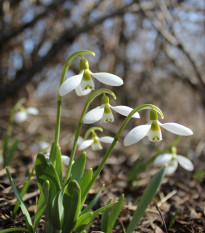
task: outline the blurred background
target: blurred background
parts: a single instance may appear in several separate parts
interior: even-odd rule
[[[67,58],[74,52],[81,50],[91,50],[95,52],[95,57],[88,55],[84,56],[89,60],[91,72],[108,72],[113,73],[121,77],[125,83],[122,87],[111,88],[117,96],[117,101],[111,100],[112,105],[127,105],[133,108],[140,104],[149,103],[157,105],[164,113],[166,119],[161,122],[178,122],[191,128],[194,132],[194,136],[183,139],[180,147],[192,157],[199,156],[204,149],[205,141],[205,45],[205,4],[203,0],[155,0],[151,1],[109,0],[83,0],[79,1],[65,0],[2,0],[0,6],[0,138],[4,136],[12,106],[22,97],[26,97],[26,107],[38,107],[40,115],[32,117],[25,123],[16,125],[14,132],[23,143],[19,149],[26,150],[29,145],[39,140],[43,140],[52,143],[54,136],[56,113],[56,107],[59,83],[63,66]],[[69,139],[72,145],[72,137],[82,110],[82,106],[87,98],[77,96],[73,92],[63,98],[61,146],[69,155]],[[109,134],[114,135],[124,118],[116,115],[114,124],[102,125]],[[148,113],[142,113],[141,119],[131,121],[124,134],[134,126],[148,121]],[[67,76],[79,73],[79,59],[77,59],[68,72]],[[163,131],[163,137],[165,145],[174,140],[177,136]],[[102,84],[95,82],[96,88],[107,87]],[[155,145],[149,142],[149,146],[152,150]],[[146,139],[140,147],[147,146]],[[93,106],[97,105],[101,102],[96,101]],[[136,151],[136,146],[129,150]]]

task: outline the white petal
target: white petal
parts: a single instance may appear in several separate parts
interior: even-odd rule
[[[119,77],[113,74],[108,73],[104,72],[98,73],[94,73],[90,72],[92,76],[102,83],[107,85],[114,86],[119,86],[123,85],[123,80]]]
[[[75,90],[76,94],[79,96],[83,96],[89,94],[92,90],[91,89],[83,90],[81,86],[80,85],[76,87]]]
[[[183,156],[179,155],[177,155],[176,158],[178,161],[180,165],[180,166],[189,171],[193,171],[194,167],[192,162],[187,158]]]
[[[82,79],[83,73],[76,75],[69,78],[63,82],[59,89],[59,95],[62,96],[63,96],[67,94],[73,90],[79,85],[80,85],[80,83]]]
[[[40,150],[43,150],[49,147],[50,145],[48,142],[42,141],[40,142],[39,143]]]
[[[68,166],[70,159],[68,156],[64,155],[62,155],[61,158],[63,163]]]
[[[177,160],[172,160],[168,165],[166,169],[166,174],[169,175],[173,174],[176,170],[178,166],[178,164]]]
[[[155,159],[153,164],[156,165],[162,165],[167,164],[171,161],[172,157],[172,154],[164,153],[166,154],[162,154],[160,155]]]
[[[175,134],[183,136],[189,136],[193,134],[192,130],[187,127],[184,126],[177,123],[167,123],[161,124],[163,123],[158,122],[160,126],[169,131]]]
[[[104,113],[102,117],[101,121],[105,123],[112,122],[114,121],[114,117],[112,113],[113,112],[108,112],[110,113]]]
[[[99,140],[98,139],[96,143],[94,140],[94,142],[91,146],[93,151],[94,150],[101,150],[102,148],[101,144]]]
[[[14,116],[14,120],[19,123],[24,122],[26,119],[27,121],[28,116],[26,112],[24,111],[18,111],[20,112],[16,112]]]
[[[29,114],[34,115],[38,115],[39,113],[38,109],[37,109],[33,107],[30,107],[26,109],[26,112]]]
[[[83,91],[84,90],[94,90],[95,88],[95,86],[93,80],[91,79],[87,81],[84,81],[82,78],[80,85]]]
[[[91,145],[92,145],[92,144],[94,140],[92,139],[88,140],[83,141],[81,144],[80,144],[78,149],[80,150],[84,150],[85,149]]]
[[[147,125],[141,125],[134,128],[127,134],[124,140],[124,145],[127,146],[131,145],[138,142],[143,138],[145,137],[149,130],[151,126],[150,124],[145,124]]]
[[[128,116],[129,114],[133,109],[127,106],[112,106],[110,105],[111,108],[118,113],[124,116]],[[134,118],[138,118],[140,117],[138,112],[137,112],[131,116]]]
[[[147,135],[150,142],[151,141],[153,142],[157,141],[161,141],[162,139],[161,129],[159,128],[160,129],[156,131],[154,130],[149,129],[151,130],[149,130]]]
[[[108,136],[103,137],[99,138],[100,141],[106,143],[112,143],[114,139],[115,138]]]
[[[98,121],[102,118],[104,111],[104,106],[100,106],[98,107],[93,109],[87,113],[86,114],[84,118],[84,121],[82,121],[86,124],[90,124],[94,123]]]

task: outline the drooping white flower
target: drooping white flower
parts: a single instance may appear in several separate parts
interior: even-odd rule
[[[126,136],[124,140],[124,144],[125,146],[129,146],[138,142],[146,136],[148,136],[148,139],[151,141],[160,141],[162,140],[162,136],[160,126],[165,129],[175,134],[183,136],[189,136],[193,134],[192,130],[187,127],[184,126],[177,123],[160,123],[158,120],[158,116],[156,111],[152,110],[151,109],[150,116],[150,120],[147,124],[138,126],[132,129]]]
[[[128,116],[129,114],[133,109],[129,107],[125,106],[113,106],[109,104],[109,98],[105,95],[103,95],[101,101],[101,106],[99,106],[93,109],[87,113],[86,114],[83,121],[86,124],[91,124],[96,122],[100,120],[103,122],[107,123],[108,122],[112,122],[114,121],[114,117],[112,113],[111,109],[120,114],[124,116]],[[139,113],[136,113],[131,117],[135,118],[139,118]]]
[[[38,109],[37,109],[33,107],[30,107],[25,109],[23,108],[19,111],[17,111],[14,115],[14,121],[18,123],[20,123],[26,121],[28,119],[28,115],[38,115],[39,113]]]
[[[189,171],[193,171],[194,167],[192,162],[187,158],[181,155],[166,153],[164,154],[162,154],[157,157],[154,162],[154,165],[159,165],[159,166],[167,164],[166,173],[168,175],[169,175],[173,174],[176,170],[178,166],[178,164],[185,169]]]
[[[100,138],[94,133],[92,137],[92,139],[86,140],[85,140],[80,144],[78,149],[81,150],[83,150],[89,147],[90,145],[92,148],[92,150],[101,150],[102,148],[101,143],[99,142],[108,143],[112,143],[114,139],[114,138],[109,136],[101,137]]]
[[[80,62],[80,73],[65,80],[62,84],[59,89],[59,96],[63,96],[75,89],[77,95],[80,96],[86,95],[90,93],[91,91],[95,89],[94,83],[92,79],[92,77],[93,77],[102,83],[107,85],[114,86],[119,86],[123,84],[123,80],[119,77],[113,74],[108,73],[104,72],[96,73],[92,73],[89,69],[89,65],[88,61],[84,58],[82,58]]]

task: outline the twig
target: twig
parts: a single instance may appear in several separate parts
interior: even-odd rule
[[[159,205],[156,205],[156,209],[157,209],[159,213],[165,228],[166,233],[168,233],[168,232],[164,219],[160,210],[158,206]]]

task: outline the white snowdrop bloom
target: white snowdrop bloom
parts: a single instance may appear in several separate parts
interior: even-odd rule
[[[129,114],[133,109],[129,107],[125,106],[113,106],[109,104],[109,97],[108,97],[105,95],[103,95],[101,99],[101,106],[99,106],[93,109],[87,113],[86,114],[83,122],[86,124],[91,124],[96,122],[100,120],[103,122],[107,123],[108,122],[112,122],[114,121],[114,117],[112,113],[111,109],[120,114],[124,116],[128,116]],[[136,113],[131,117],[136,118],[140,118],[139,113]]]
[[[19,112],[18,110],[14,115],[14,121],[18,123],[20,123],[26,121],[28,119],[28,115],[38,115],[39,113],[38,109],[37,109],[33,107],[30,107],[26,109],[22,108]]]
[[[69,78],[65,80],[62,84],[59,89],[59,96],[63,96],[67,94],[73,90],[75,90],[77,95],[80,96],[86,95],[90,93],[91,91],[95,89],[95,86],[93,81],[92,78],[93,77],[102,83],[107,85],[114,86],[119,86],[123,84],[123,80],[119,77],[113,74],[108,73],[104,72],[96,73],[92,73],[89,69],[89,65],[88,61],[84,58],[82,58],[80,62],[80,73]]]
[[[173,174],[176,170],[178,166],[178,164],[185,169],[189,171],[193,171],[194,167],[192,162],[187,158],[181,155],[165,153],[166,154],[162,154],[157,157],[154,162],[154,165],[159,165],[159,166],[167,164],[166,173],[168,175],[169,175]]]
[[[14,121],[18,123],[20,123],[26,121],[28,117],[28,115],[26,111],[19,111],[15,113],[14,117]]]
[[[39,113],[38,109],[33,107],[28,107],[26,110],[27,113],[31,115],[38,115]]]
[[[89,140],[84,140],[79,146],[79,150],[83,150],[89,147],[90,145],[92,148],[92,150],[101,150],[102,148],[100,141],[101,142],[105,143],[109,143],[111,144],[113,142],[114,138],[109,136],[101,137],[100,139],[95,133],[95,137],[94,135],[93,138]]]
[[[124,144],[125,146],[129,146],[134,144],[138,142],[146,136],[147,136],[150,141],[160,141],[162,140],[162,136],[160,126],[165,129],[175,134],[183,136],[189,136],[193,134],[192,130],[187,127],[184,126],[177,123],[160,123],[158,120],[158,116],[156,111],[155,110],[151,110],[150,115],[150,120],[147,124],[138,126],[132,129],[126,136],[124,140]]]

